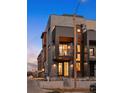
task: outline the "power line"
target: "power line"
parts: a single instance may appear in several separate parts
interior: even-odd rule
[[[74,9],[74,14],[76,14],[78,10],[82,0],[78,0],[78,2],[75,8]]]

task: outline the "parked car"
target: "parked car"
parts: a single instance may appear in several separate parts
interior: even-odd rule
[[[92,93],[96,93],[96,83],[94,83],[90,85],[90,92]]]

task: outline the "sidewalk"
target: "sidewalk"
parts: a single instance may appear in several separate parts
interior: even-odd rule
[[[89,93],[89,89],[83,88],[75,88],[77,89],[73,88],[62,88],[64,89],[56,88],[45,88],[43,89],[48,90],[57,91],[59,93]],[[51,93],[53,92],[49,92],[47,93]]]

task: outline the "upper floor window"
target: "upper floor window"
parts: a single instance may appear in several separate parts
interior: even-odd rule
[[[59,52],[60,56],[64,56],[65,54],[65,56],[70,54],[71,46],[66,44],[60,44],[59,47]]]
[[[90,51],[90,56],[95,56],[95,53],[94,48],[90,48],[89,53]]]
[[[80,45],[77,45],[77,52],[80,52]]]
[[[79,71],[80,71],[80,63],[78,61],[76,64],[76,70]]]
[[[77,54],[77,56],[76,61],[80,61],[80,54]]]

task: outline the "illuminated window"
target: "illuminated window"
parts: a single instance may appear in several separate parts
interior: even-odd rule
[[[76,63],[76,70],[79,71],[80,71],[80,63]]]
[[[68,49],[71,49],[71,47],[72,46],[68,45]]]
[[[62,63],[59,63],[58,66],[58,71],[59,75],[62,75]]]
[[[80,52],[80,45],[77,45],[77,52]]]
[[[67,55],[67,45],[63,45],[63,51],[64,55]]]
[[[77,54],[77,56],[76,61],[80,61],[80,54]]]
[[[64,76],[68,76],[69,74],[69,66],[68,62],[64,62]]]
[[[59,51],[60,55],[63,55],[63,49],[62,45],[59,45]]]
[[[70,45],[64,44],[60,44],[59,47],[59,52],[60,56],[65,56],[69,54],[69,49],[72,47]]]
[[[90,48],[90,52],[89,50],[90,54],[90,56],[94,56],[95,55],[94,52],[94,48]]]

